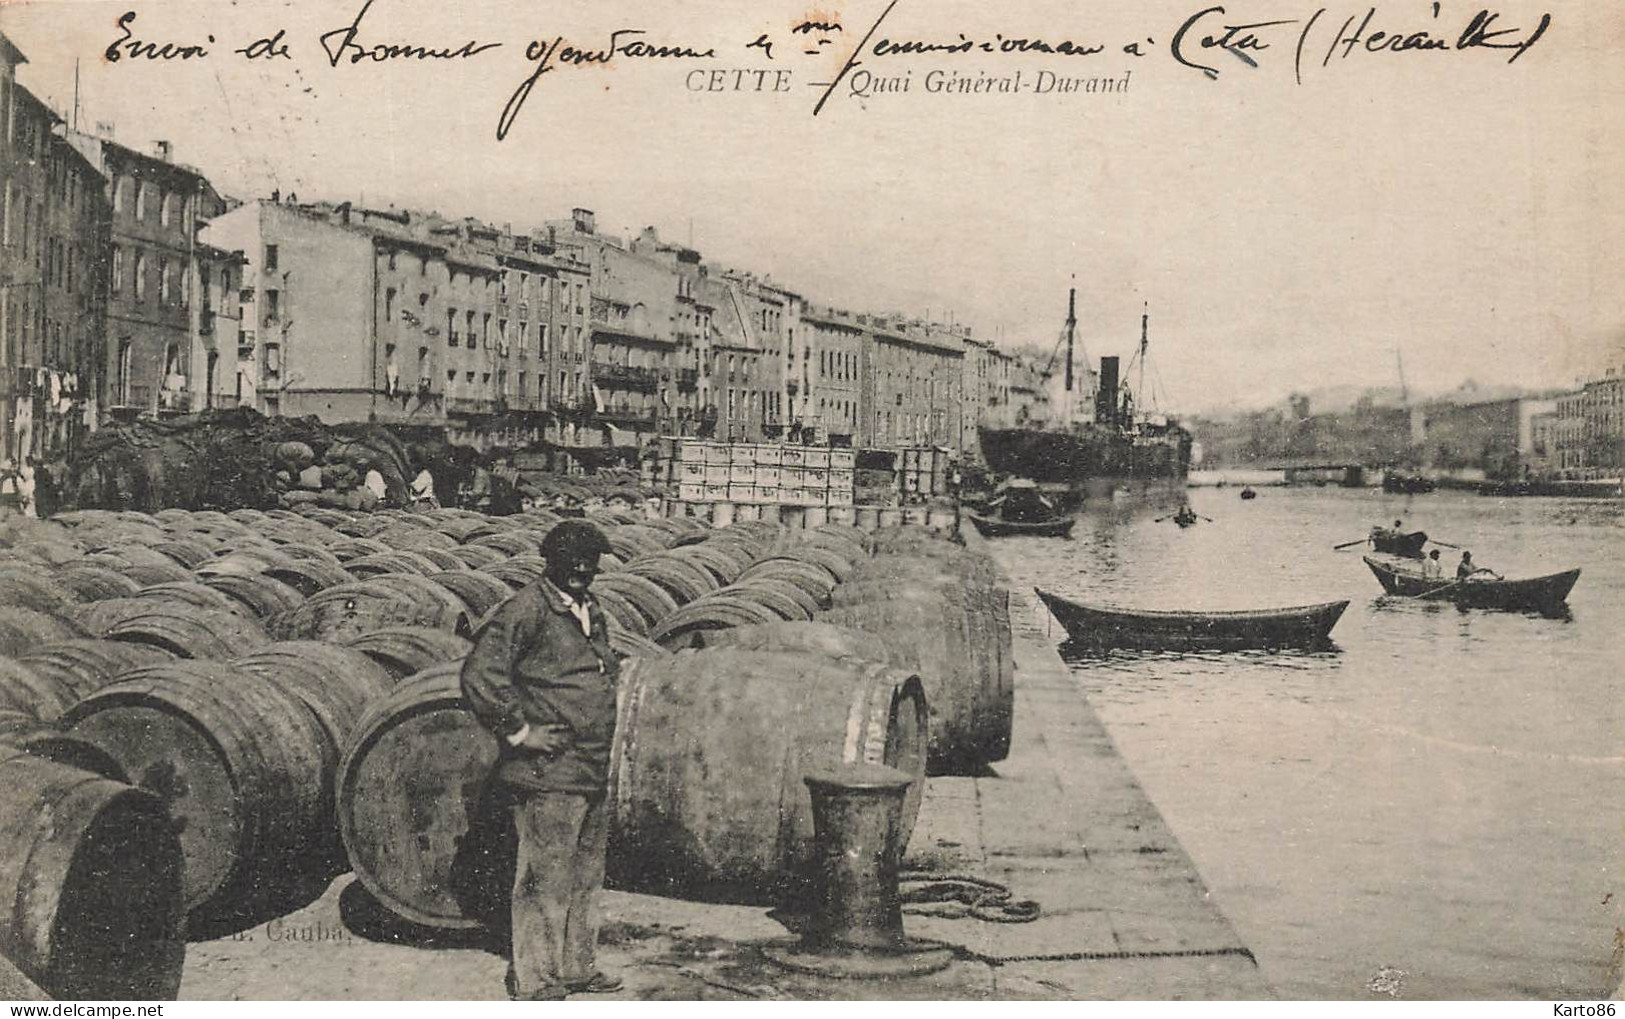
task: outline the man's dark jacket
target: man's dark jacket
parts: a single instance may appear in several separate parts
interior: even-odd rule
[[[541,580],[519,591],[481,628],[461,671],[461,686],[466,702],[477,718],[500,738],[499,778],[514,785],[535,790],[601,794],[607,789],[610,750],[615,727],[618,661],[609,644],[605,618],[596,600],[588,597],[591,639],[584,632],[566,597],[549,581]],[[550,728],[562,734],[562,748],[550,756],[509,744],[507,738],[526,726]]]

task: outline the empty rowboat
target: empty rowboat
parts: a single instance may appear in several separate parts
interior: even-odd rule
[[[1425,577],[1418,573],[1366,556],[1364,561],[1388,594],[1422,599],[1448,601],[1464,607],[1544,612],[1560,611],[1581,573],[1578,568],[1558,573],[1523,579],[1500,579],[1477,577],[1463,581]]]
[[[1233,611],[1175,611],[1145,610],[1085,604],[1036,589],[1036,593],[1067,632],[1073,643],[1098,648],[1123,648],[1172,651],[1298,648],[1322,645],[1349,603],[1342,601],[1295,607]]]

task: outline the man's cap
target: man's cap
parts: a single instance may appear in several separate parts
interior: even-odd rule
[[[541,554],[545,560],[563,562],[576,562],[593,559],[611,551],[608,540],[599,528],[582,520],[564,520],[548,532],[542,543]]]

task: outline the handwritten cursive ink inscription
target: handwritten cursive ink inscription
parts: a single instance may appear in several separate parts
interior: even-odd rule
[[[129,26],[137,19],[136,11],[127,11],[118,18],[116,23],[122,36],[106,47],[103,57],[110,63],[115,63],[125,57],[153,61],[188,60],[208,57],[208,51],[204,46],[195,44],[187,45],[172,43],[157,44],[136,39]],[[211,34],[207,39],[211,44],[216,41]]]
[[[1248,51],[1258,52],[1270,48],[1259,34],[1266,29],[1296,23],[1289,19],[1237,24],[1224,24],[1222,33],[1203,35],[1199,42],[1199,49],[1217,48],[1230,52],[1249,66],[1256,68],[1258,64]],[[1186,37],[1198,24],[1211,15],[1223,15],[1227,12],[1223,6],[1213,6],[1197,12],[1190,16],[1175,33],[1170,44],[1172,56],[1181,64],[1201,71],[1211,79],[1216,79],[1220,74],[1216,68],[1190,60],[1186,52]]]
[[[328,56],[331,66],[336,67],[347,58],[352,66],[366,60],[382,62],[398,59],[433,60],[450,60],[471,58],[489,50],[501,47],[501,42],[481,43],[472,40],[460,46],[434,48],[416,44],[367,44],[357,41],[361,25],[375,0],[366,0],[349,25],[322,34],[319,39]]]
[[[585,49],[566,44],[562,36],[556,36],[549,42],[533,41],[527,45],[525,55],[534,65],[530,73],[520,84],[509,98],[499,118],[496,136],[498,141],[504,140],[541,77],[559,67],[610,64],[616,56],[644,59],[673,60],[712,59],[716,56],[714,48],[700,49],[684,45],[656,45],[637,38],[646,34],[642,29],[618,29],[611,32],[608,47],[596,50]]]

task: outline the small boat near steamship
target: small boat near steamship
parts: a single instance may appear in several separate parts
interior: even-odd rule
[[[1399,564],[1386,562],[1365,555],[1364,560],[1387,594],[1429,600],[1451,601],[1462,607],[1555,613],[1563,610],[1568,595],[1580,576],[1580,568],[1537,577],[1518,579],[1500,579],[1477,577],[1462,581],[1424,577],[1420,573],[1402,569]]]
[[[1326,643],[1330,632],[1350,602],[1345,601],[1281,608],[1232,611],[1176,611],[1146,610],[1084,604],[1035,588],[1036,593],[1076,644],[1096,648],[1122,648],[1166,651],[1275,649],[1316,647]]]
[[[987,538],[1014,536],[1050,537],[1063,537],[1069,535],[1076,522],[1076,517],[1058,517],[1046,520],[1028,521],[1009,519],[997,516],[988,516],[967,510],[967,515],[980,533]]]

